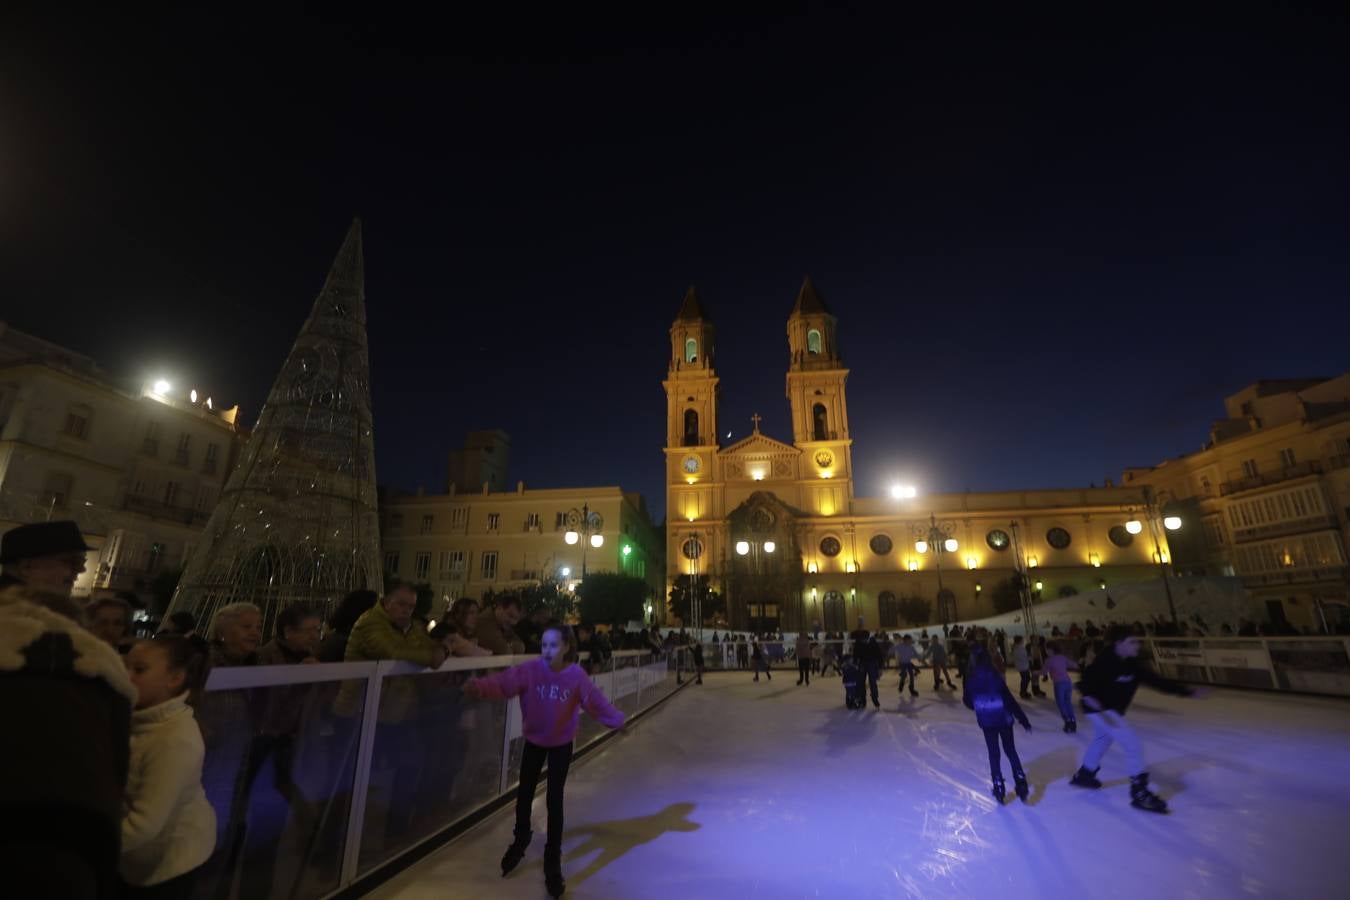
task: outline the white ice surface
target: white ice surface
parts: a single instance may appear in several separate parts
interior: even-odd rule
[[[918,699],[898,699],[894,671],[883,676],[881,710],[846,711],[839,678],[814,679],[810,687],[795,687],[795,674],[785,670],[756,685],[743,673],[712,674],[573,768],[567,786],[564,872],[572,898],[980,898],[1224,898],[1243,897],[1340,898],[1350,896],[1350,703],[1341,700],[1223,690],[1189,701],[1141,689],[1128,717],[1140,735],[1157,790],[1173,807],[1167,817],[1132,809],[1120,749],[1109,751],[1100,774],[1107,786],[1094,793],[1067,784],[1092,733],[1064,734],[1052,700],[1027,701],[1035,733],[1017,732],[1017,745],[1033,787],[1028,806],[1010,798],[1000,810],[989,793],[987,758],[981,733],[956,692],[923,690]],[[504,811],[380,887],[371,896],[382,898],[543,898],[544,797],[534,804],[535,839],[522,865],[504,880],[497,862],[510,839],[513,814]]]

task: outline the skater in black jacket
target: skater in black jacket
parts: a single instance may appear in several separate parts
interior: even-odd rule
[[[1012,769],[1017,797],[1025,802],[1029,792],[1027,780],[1016,749],[1012,724],[1016,719],[1029,734],[1032,729],[1028,718],[1009,690],[1002,673],[994,667],[985,649],[976,644],[970,651],[970,669],[963,685],[963,703],[976,713],[977,721],[984,733],[991,768],[992,792],[1001,805],[1006,795],[1006,788],[1002,773],[999,746],[1000,739]]]
[[[1119,743],[1126,754],[1127,766],[1131,776],[1131,800],[1133,807],[1165,814],[1169,810],[1165,801],[1149,790],[1149,784],[1139,740],[1125,719],[1125,714],[1140,681],[1163,692],[1186,696],[1197,695],[1192,689],[1157,674],[1136,659],[1141,645],[1125,626],[1115,625],[1108,628],[1103,650],[1084,671],[1080,684],[1083,710],[1094,731],[1094,738],[1071,782],[1075,786],[1097,789],[1103,785],[1096,777],[1102,757],[1113,742]]]

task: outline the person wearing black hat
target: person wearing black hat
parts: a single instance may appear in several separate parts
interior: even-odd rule
[[[72,521],[56,521],[21,525],[7,532],[0,539],[0,590],[13,585],[23,585],[35,590],[70,597],[76,580],[86,567],[86,553],[93,548],[86,545],[78,525]]]

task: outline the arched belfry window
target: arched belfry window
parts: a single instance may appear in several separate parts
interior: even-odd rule
[[[697,362],[698,356],[698,341],[691,337],[686,339],[685,344],[685,363],[693,363]]]
[[[699,420],[698,413],[692,409],[687,409],[684,415],[684,446],[696,446],[700,445],[699,436]]]
[[[822,339],[820,331],[814,329],[810,329],[807,335],[807,350],[810,355],[818,355],[822,353]]]
[[[813,427],[813,439],[819,441],[828,440],[829,437],[826,407],[820,403],[815,403],[812,409]]]

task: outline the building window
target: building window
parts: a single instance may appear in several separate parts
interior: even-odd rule
[[[496,531],[499,529],[500,513],[489,513],[487,516],[487,530],[492,531]]]
[[[454,576],[462,576],[465,570],[466,558],[464,551],[449,551],[441,553],[441,569],[443,573]]]
[[[179,491],[179,483],[172,481],[168,481],[165,487],[164,498],[164,505],[170,507],[175,506]]]
[[[834,536],[826,536],[820,541],[819,548],[821,553],[828,557],[836,557],[841,551],[841,544],[838,538]]]
[[[1250,459],[1242,461],[1242,466],[1245,478],[1255,478],[1258,474],[1258,470],[1255,461]]]
[[[823,626],[826,631],[842,631],[848,627],[846,623],[846,610],[844,596],[838,591],[831,590],[825,593],[822,599]]]
[[[1007,550],[1010,545],[1010,538],[1006,531],[995,529],[988,532],[986,539],[986,544],[993,550],[1001,552]]]
[[[1296,464],[1295,451],[1291,448],[1285,448],[1280,451],[1280,459],[1281,463],[1284,468],[1293,468]]]
[[[391,513],[389,520],[389,526],[391,530],[397,530],[402,528],[404,520],[403,514],[399,513]]]
[[[812,329],[808,331],[807,340],[807,350],[809,355],[819,355],[822,351],[822,343],[821,334],[817,329]]]
[[[385,554],[384,567],[386,575],[397,575],[399,567],[399,553],[396,551]]]
[[[895,628],[899,626],[899,610],[896,596],[891,591],[882,591],[878,596],[880,623],[881,628]]]
[[[189,459],[190,435],[186,433],[181,433],[175,453],[175,464],[187,466]]]
[[[541,525],[540,517],[540,513],[528,513],[525,525],[526,530],[539,530]]]
[[[69,407],[64,430],[64,434],[80,439],[88,438],[88,428],[91,415],[90,407],[80,404]]]
[[[1133,537],[1123,525],[1115,525],[1108,530],[1108,539],[1115,545],[1122,548],[1132,545]]]
[[[212,508],[214,497],[214,491],[209,487],[203,486],[199,488],[196,499],[195,508],[200,513],[208,513]]]
[[[698,345],[697,340],[691,337],[686,339],[685,344],[685,363],[693,363],[697,362],[698,354]]]
[[[158,451],[160,427],[158,422],[152,421],[147,424],[146,434],[143,440],[142,451],[145,455],[157,456]]]
[[[817,441],[829,440],[827,412],[826,408],[823,404],[817,403],[812,407],[813,427],[813,439]]]
[[[1071,542],[1071,534],[1066,530],[1059,527],[1055,527],[1048,530],[1046,534],[1046,541],[1053,548],[1062,550],[1067,548]]]
[[[884,556],[890,554],[893,548],[893,543],[891,538],[885,534],[874,534],[869,541],[869,546],[873,553],[880,556]]]
[[[428,577],[430,569],[431,554],[428,552],[418,552],[415,557],[415,578],[419,581],[425,581]]]
[[[685,446],[697,446],[700,444],[699,437],[699,417],[697,412],[691,408],[685,411],[683,420],[684,430],[683,442]]]
[[[489,551],[482,554],[480,571],[482,580],[495,580],[497,575],[497,565],[498,553],[495,551]]]
[[[434,515],[429,514],[421,516],[420,530],[420,534],[428,534],[432,532],[434,524]]]
[[[686,559],[694,560],[700,558],[703,552],[703,543],[696,537],[691,537],[683,542],[681,550]]]
[[[458,507],[451,510],[451,524],[452,528],[463,529],[467,526],[468,516],[468,507]]]
[[[217,466],[217,459],[219,447],[214,443],[207,444],[203,466],[203,474],[214,474]]]
[[[48,509],[64,509],[68,507],[73,485],[73,476],[66,473],[54,472],[48,474],[45,480],[43,495],[43,505]]]

